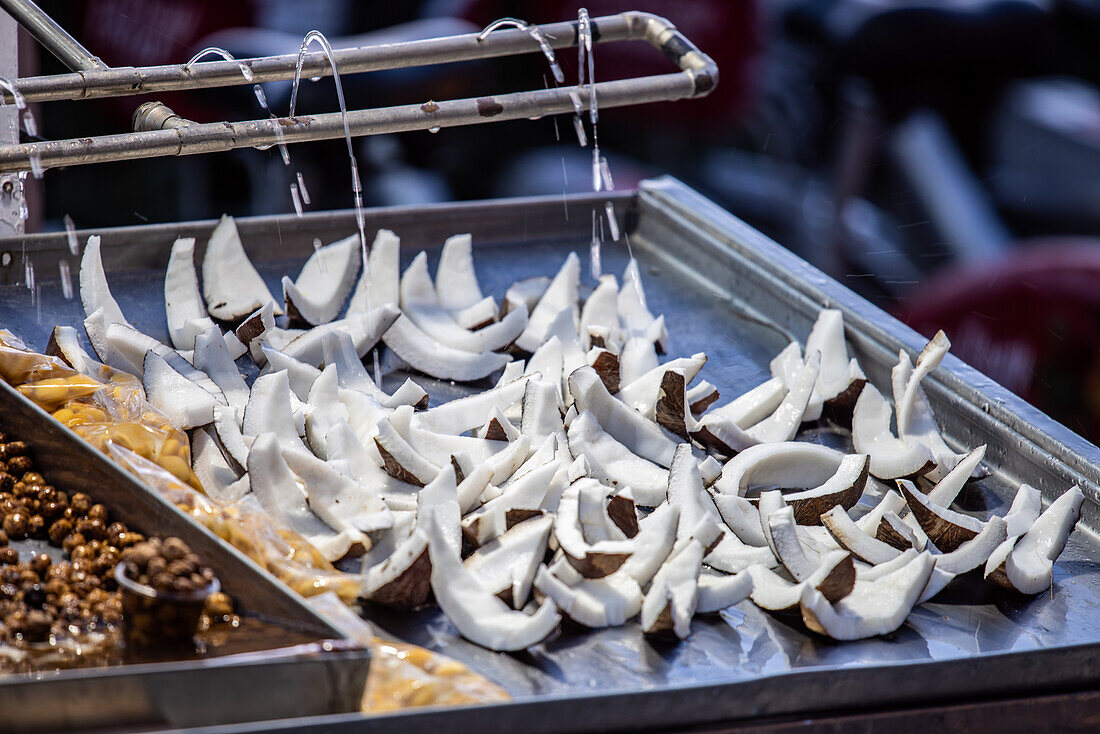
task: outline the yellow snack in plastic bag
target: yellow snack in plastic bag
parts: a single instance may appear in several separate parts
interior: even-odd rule
[[[70,401],[88,397],[105,387],[98,381],[83,375],[76,374],[71,376],[48,378],[23,384],[18,387],[19,392],[41,406],[44,410],[51,411]]]

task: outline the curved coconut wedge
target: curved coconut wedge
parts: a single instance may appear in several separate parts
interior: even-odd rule
[[[327,457],[330,462],[343,462],[351,476],[362,485],[369,488],[393,509],[397,507],[412,509],[415,505],[415,497],[420,490],[419,486],[400,481],[388,475],[382,467],[382,461],[373,446],[364,446],[346,420],[337,420],[330,429],[325,439]]]
[[[804,623],[809,629],[837,640],[856,640],[890,633],[900,627],[920,596],[932,573],[934,562],[930,554],[922,553],[902,567],[873,581],[858,581],[850,594],[833,605],[821,592],[809,587],[803,587],[799,603]]]
[[[169,336],[174,347],[181,350],[190,350],[194,348],[194,342],[197,335],[195,328],[189,328],[189,322],[194,322],[202,331],[213,324],[209,319],[204,305],[194,265],[195,238],[191,237],[179,238],[173,243],[165,277],[164,289],[166,314]]]
[[[382,338],[386,345],[403,360],[416,370],[436,378],[460,381],[471,381],[486,377],[511,361],[509,356],[490,351],[474,353],[454,348],[441,343],[416,326],[407,316],[401,315],[385,333]]]
[[[762,444],[745,449],[725,465],[721,475],[714,485],[715,492],[745,496],[753,487],[773,487],[804,490],[812,493],[824,489],[839,491],[847,488],[846,502],[858,487],[852,506],[860,497],[867,478],[861,465],[867,457],[858,455],[847,459],[845,454],[824,446],[799,442],[782,442],[770,444]],[[789,499],[803,493],[799,492],[784,497]],[[853,481],[850,487],[845,486],[849,478]],[[834,480],[843,467],[844,473]]]
[[[705,422],[709,416],[729,421],[742,429],[746,429],[760,422],[775,412],[788,392],[787,387],[781,378],[773,377],[724,405],[712,408],[701,418]]]
[[[326,560],[335,561],[345,556],[355,547],[369,547],[369,540],[359,532],[349,528],[334,529],[317,517],[309,508],[307,497],[298,484],[283,455],[280,438],[271,432],[258,435],[250,451],[247,468],[252,491],[266,512],[299,533],[320,552]]]
[[[707,414],[697,421],[690,433],[690,437],[708,450],[727,457],[733,456],[751,447],[759,445],[759,441],[728,418],[715,414]]]
[[[920,542],[914,530],[899,517],[896,512],[890,511],[884,513],[875,532],[875,538],[901,551],[912,549],[923,550],[923,547],[919,548]]]
[[[117,325],[108,321],[106,310],[100,307],[84,320],[85,332],[98,361],[115,369],[138,376],[142,373],[143,368],[142,364],[135,365],[128,356],[114,348],[107,337],[107,333],[111,326]],[[139,338],[145,338],[146,349],[141,351],[141,358],[143,362],[144,354],[156,340],[135,331]]]
[[[400,273],[399,265],[400,253],[400,240],[391,230],[379,229],[369,250],[366,269],[362,272],[348,305],[347,314],[365,313],[384,305],[398,306]]]
[[[500,321],[475,332],[462,328],[450,313],[442,306],[428,271],[426,252],[421,252],[414,259],[401,278],[400,290],[402,311],[417,327],[439,342],[455,349],[473,353],[495,351],[510,345],[527,326],[526,310],[521,308],[511,311]]]
[[[706,381],[702,381],[697,385],[689,389],[686,394],[689,409],[694,416],[699,417],[714,403],[720,398],[720,394],[717,388],[712,384]]]
[[[816,554],[801,542],[797,531],[792,507],[784,506],[766,514],[761,511],[761,521],[766,524],[767,530],[765,534],[769,547],[774,555],[793,577],[798,581],[805,581],[815,572],[819,564]]]
[[[614,488],[631,487],[636,504],[649,507],[657,506],[664,500],[669,480],[668,471],[645,459],[640,458],[604,431],[590,412],[584,410],[569,426],[568,437],[571,452],[578,456],[583,454],[590,464],[590,476]]]
[[[95,376],[98,372],[98,367],[93,359],[81,346],[80,339],[76,329],[70,326],[54,326],[45,353],[50,356],[58,357],[79,373],[90,376]]]
[[[526,375],[511,382],[496,387],[489,390],[453,400],[431,408],[419,414],[417,418],[422,428],[439,433],[458,435],[476,428],[484,424],[495,409],[504,412],[512,405],[522,400],[528,379],[540,379],[534,375]]]
[[[336,528],[350,527],[364,533],[370,533],[393,527],[394,517],[378,495],[369,488],[342,474],[325,462],[304,451],[297,449],[283,451],[283,456],[292,472],[296,475],[304,489],[310,509],[331,527]]]
[[[719,612],[748,598],[751,593],[753,586],[752,578],[749,573],[743,572],[731,575],[717,573],[704,568],[699,575],[697,584],[698,588],[696,607],[696,614],[711,614]]]
[[[242,418],[250,393],[248,386],[238,370],[225,344],[225,340],[221,331],[216,325],[211,324],[209,328],[194,339],[194,367],[206,373],[221,391],[230,407],[237,410]]]
[[[239,499],[243,488],[237,482],[240,477],[237,471],[231,467],[215,441],[204,428],[193,432],[191,442],[192,467],[206,494],[220,504],[225,504]]]
[[[874,537],[881,524],[882,519],[887,512],[898,514],[907,508],[906,502],[902,496],[893,490],[886,490],[879,502],[867,513],[855,521],[859,529],[865,533]]]
[[[348,408],[339,398],[339,389],[335,367],[330,364],[312,384],[307,400],[310,410],[306,419],[305,434],[309,447],[318,458],[327,459],[327,434],[337,422],[349,420],[350,414]]]
[[[489,296],[466,308],[451,312],[455,320],[461,327],[474,331],[487,327],[498,320],[499,307],[493,297]]]
[[[505,316],[508,312],[517,308],[522,304],[526,306],[530,315],[551,284],[552,278],[545,276],[534,276],[516,281],[506,291],[501,303],[500,316]]]
[[[898,480],[898,485],[909,507],[921,528],[936,547],[945,553],[956,550],[961,544],[974,538],[986,524],[976,518],[943,507],[933,502],[910,482],[906,480]]]
[[[691,383],[706,363],[708,357],[703,353],[696,353],[690,357],[673,359],[646,372],[636,379],[629,381],[623,379],[620,366],[620,390],[617,397],[631,407],[651,419],[655,418],[656,405],[661,395],[662,383],[667,372],[671,370],[682,370],[687,385]]]
[[[389,414],[386,419],[398,432],[403,439],[419,454],[435,464],[442,466],[453,462],[451,458],[465,453],[474,464],[483,463],[509,446],[508,442],[483,439],[470,436],[456,436],[428,431],[422,428],[416,420],[411,406],[400,406]]]
[[[890,427],[892,410],[879,391],[872,384],[865,384],[855,404],[852,416],[852,439],[855,450],[870,455],[870,473],[879,479],[888,480],[921,476],[935,468],[935,462],[926,446],[918,441],[903,441],[892,434]]]
[[[1005,517],[1007,525],[1007,534],[1009,538],[1014,538],[1026,533],[1040,516],[1042,508],[1042,497],[1040,491],[1026,484],[1021,485]]]
[[[472,237],[468,234],[456,234],[447,239],[442,248],[436,274],[436,288],[440,305],[445,309],[452,312],[467,308],[484,299],[478,282],[472,255]]]
[[[314,326],[330,322],[337,316],[347,300],[355,282],[361,260],[358,233],[315,250],[303,267],[296,282],[285,276],[281,279],[287,315],[293,320],[300,320]]]
[[[802,422],[805,409],[812,395],[820,369],[820,354],[814,351],[806,358],[805,362],[788,384],[788,392],[779,406],[772,415],[745,431],[760,443],[769,443],[792,440]]]
[[[614,275],[607,274],[600,277],[598,285],[586,300],[581,310],[579,328],[584,346],[589,348],[593,346],[590,338],[591,330],[595,328],[605,334],[604,347],[608,339],[616,340],[619,329],[619,320],[617,303],[618,295],[618,282]]]
[[[480,547],[464,561],[465,566],[477,577],[482,586],[514,609],[522,609],[527,602],[536,573],[545,554],[553,523],[553,517],[549,515],[539,515],[519,523],[498,537]]]
[[[522,650],[541,642],[559,625],[560,618],[553,603],[544,603],[531,615],[513,610],[490,591],[486,590],[475,575],[463,565],[457,552],[442,540],[436,519],[432,518],[428,525],[431,566],[431,585],[437,602],[448,619],[463,637],[488,649],[500,651]]]
[[[282,371],[286,371],[292,392],[302,401],[308,401],[309,392],[315,380],[320,376],[321,372],[318,368],[295,359],[264,343],[261,347],[265,356],[266,366],[260,371],[261,375]]]
[[[768,611],[779,612],[790,611],[796,608],[804,591],[810,589],[822,594],[824,598],[830,598],[840,601],[852,591],[857,577],[851,554],[837,549],[823,555],[818,566],[806,581],[793,583],[763,566],[750,566],[744,573],[750,577],[752,587],[749,596],[756,605]]]
[[[743,543],[756,547],[767,547],[768,542],[762,530],[759,511],[748,499],[734,494],[716,493],[711,496],[724,522]]]
[[[667,349],[668,334],[661,317],[655,319],[647,306],[637,261],[631,258],[624,272],[617,300],[617,306],[621,325],[626,337],[645,335],[653,341],[659,353],[665,353]]]
[[[428,535],[424,528],[417,526],[412,530],[411,534],[399,543],[385,561],[371,567],[365,575],[360,591],[360,597],[374,604],[400,609],[412,609],[424,605],[430,598],[432,590],[431,581],[433,565],[430,559]]]
[[[166,415],[171,423],[178,428],[185,430],[210,424],[214,419],[214,407],[219,404],[210,394],[175,370],[163,359],[155,353],[151,352],[145,356],[143,383],[148,401],[155,407]]]
[[[222,321],[238,321],[270,302],[276,315],[282,315],[282,311],[264,282],[246,255],[233,218],[224,214],[208,240],[202,266],[203,294],[210,315]]]
[[[665,372],[662,379],[660,396],[654,408],[654,417],[657,423],[682,439],[689,440],[690,435],[698,430],[698,424],[691,412],[687,396],[687,380],[682,370],[673,369]]]
[[[673,635],[680,639],[686,639],[691,633],[691,621],[695,613],[698,599],[698,580],[704,553],[704,549],[698,540],[692,539],[666,560],[653,578],[641,608],[641,625],[644,633],[661,636]]]
[[[305,448],[300,439],[295,424],[291,403],[291,394],[287,372],[277,372],[255,378],[244,413],[242,428],[243,435],[255,437],[265,433],[273,433],[282,442],[284,447],[296,447]]]
[[[592,367],[583,367],[574,371],[569,377],[569,387],[579,412],[590,411],[602,429],[637,455],[661,466],[670,466],[677,444],[667,436],[661,428],[608,393],[602,381]]]
[[[822,513],[835,506],[848,510],[855,506],[863,494],[868,478],[869,456],[852,454],[844,456],[835,474],[818,487],[785,495],[784,499],[792,507],[796,521],[803,525],[820,525]]]
[[[407,380],[391,395],[384,392],[374,381],[363,365],[351,335],[340,330],[324,335],[322,343],[325,363],[335,367],[340,387],[360,392],[387,408],[395,408],[405,404],[422,408],[427,407],[429,395],[413,381]]]
[[[251,439],[246,439],[241,432],[240,423],[242,416],[236,409],[227,406],[215,405],[213,413],[213,429],[223,451],[243,471],[247,465],[247,460]]]
[[[558,543],[570,564],[586,578],[602,578],[617,571],[635,550],[634,542],[626,540],[604,540],[589,544],[582,531],[581,516],[581,494],[586,485],[594,485],[597,490],[607,492],[596,480],[582,477],[565,489],[558,504],[554,533]]]
[[[384,305],[365,313],[353,313],[342,319],[309,329],[289,341],[282,349],[285,354],[297,360],[318,368],[324,363],[324,337],[338,330],[350,335],[354,344],[356,353],[361,357],[366,354],[393,325],[402,318],[399,309],[392,305]]]
[[[570,252],[561,268],[539,299],[537,304],[531,312],[528,322],[524,330],[515,341],[515,346],[527,352],[533,352],[546,341],[550,327],[561,311],[568,308],[573,315],[574,327],[579,316],[578,308],[580,265],[576,253]],[[509,313],[515,309],[516,305],[509,305]],[[510,304],[507,292],[504,301]]]
[[[898,549],[864,532],[849,516],[842,508],[836,507],[821,515],[822,523],[841,546],[849,551],[863,562],[873,565],[890,561],[902,553]]]
[[[620,626],[640,612],[644,597],[638,584],[632,577],[617,573],[605,578],[591,579],[581,577],[567,565],[555,572],[544,566],[539,569],[534,582],[535,588],[555,603],[563,614],[579,625],[593,629]],[[565,580],[556,574],[564,572]]]
[[[962,544],[955,551],[934,557],[935,563],[933,574],[918,600],[919,604],[934,597],[955,577],[985,564],[991,555],[1007,538],[1007,526],[1003,518],[993,516],[980,533],[973,539]]]
[[[806,354],[818,351],[821,355],[821,369],[811,397],[802,420],[809,421],[820,419],[824,406],[829,406],[831,412],[842,415],[850,411],[867,380],[857,361],[849,358],[844,332],[843,313],[835,309],[821,309],[806,342]]]
[[[82,256],[79,277],[79,286],[81,301],[87,318],[102,307],[104,310],[104,318],[107,323],[129,324],[111,293],[107,282],[100,249],[101,239],[99,235],[91,235],[88,239]]]
[[[930,501],[944,507],[949,507],[955,500],[968,480],[974,475],[985,455],[986,445],[982,444],[971,451],[959,460],[957,464],[940,479],[937,483],[927,494]]]
[[[656,350],[653,343],[640,337],[632,337],[626,341],[619,355],[620,359],[620,372],[621,380],[624,384],[629,385],[650,372],[657,371],[660,366]]]
[[[499,409],[494,407],[487,422],[475,432],[475,436],[485,439],[497,441],[513,441],[520,437],[520,431]]]
[[[986,565],[985,576],[989,580],[1011,590],[1030,595],[1041,593],[1051,588],[1053,583],[1053,564],[1064,549],[1069,537],[1077,523],[1085,497],[1078,486],[1074,485],[1054,501],[1038,518],[1027,532],[1021,537],[1001,564],[995,565],[996,559],[991,557]]]
[[[145,357],[150,353],[154,353],[166,362],[176,371],[206,391],[220,404],[227,404],[227,400],[221,390],[206,373],[196,368],[179,352],[151,337],[124,324],[114,323],[107,326],[104,336],[108,351],[116,362],[123,361],[133,364],[132,374],[142,377]],[[85,322],[96,320],[97,312]]]
[[[521,406],[520,433],[537,442],[543,441],[546,437],[560,434],[565,431],[560,406],[558,385],[535,379],[527,380]]]
[[[518,523],[537,514],[542,514],[539,510],[546,502],[548,494],[559,479],[558,474],[562,465],[559,460],[555,460],[532,471],[512,484],[500,495],[490,500],[462,520],[462,534],[471,545],[478,547],[501,535]]]
[[[416,520],[418,526],[427,527],[433,520],[440,540],[448,545],[455,554],[460,554],[462,546],[462,537],[460,524],[461,516],[457,495],[456,471],[454,467],[444,467],[433,481],[423,488],[417,495]]]
[[[413,448],[387,418],[383,418],[377,422],[377,433],[374,437],[374,443],[382,459],[386,473],[399,480],[418,486],[425,486],[439,474],[440,466],[428,460]]]

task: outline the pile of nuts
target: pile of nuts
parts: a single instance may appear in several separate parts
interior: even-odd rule
[[[181,539],[174,537],[164,539],[152,538],[132,546],[123,553],[121,559],[125,566],[127,577],[161,592],[188,594],[209,587],[216,577],[212,569],[201,565],[199,559]]]

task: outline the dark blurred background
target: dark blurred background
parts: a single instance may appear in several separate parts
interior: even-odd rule
[[[882,0],[637,0],[592,0],[585,4],[593,17],[635,8],[666,16],[719,63],[722,79],[716,91],[703,100],[601,111],[598,136],[620,190],[656,174],[673,174],[926,334],[945,328],[958,355],[1093,441],[1100,440],[1100,6],[1095,0],[946,0],[886,2]],[[512,16],[536,23],[575,19],[579,3],[562,1],[438,0],[394,2],[339,0],[91,0],[79,3],[52,1],[41,5],[111,66],[180,63],[205,46],[221,46],[239,58],[296,51],[305,31],[319,28],[335,47],[475,32],[497,17]],[[274,149],[101,165],[46,172],[31,227],[58,230],[67,214],[79,228],[293,211],[289,188],[300,171],[315,209],[347,208],[352,202],[345,145],[335,141],[293,146],[288,168]],[[369,206],[588,190],[591,153],[579,147],[568,117],[358,139],[354,141]],[[360,75],[342,81],[350,108],[375,107],[544,87],[550,74],[541,55],[523,57]],[[42,135],[56,139],[124,131],[141,97],[98,102],[53,103],[38,111]],[[265,117],[249,85],[158,97],[182,115],[201,122]],[[598,46],[595,77],[604,80],[668,71],[668,62],[643,43]],[[336,110],[334,87],[328,78],[302,85],[299,112]],[[64,71],[48,53],[31,52],[22,75]],[[289,82],[263,85],[273,112],[287,113]],[[559,54],[568,81],[576,80],[576,52]]]

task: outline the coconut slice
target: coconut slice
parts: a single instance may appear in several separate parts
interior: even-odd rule
[[[717,388],[712,384],[706,381],[703,381],[687,391],[686,396],[689,408],[692,414],[697,417],[702,415],[710,406],[720,398],[720,394]]]
[[[582,367],[571,374],[569,378],[570,391],[575,400],[579,412],[590,411],[602,429],[637,455],[661,466],[670,466],[677,445],[658,426],[610,395],[597,374],[591,367]]]
[[[457,499],[456,472],[453,467],[448,466],[441,469],[437,477],[417,494],[417,526],[428,527],[433,521],[438,540],[447,544],[456,555],[461,552],[462,538],[460,523],[461,514]]]
[[[852,437],[855,450],[871,456],[870,471],[875,477],[886,480],[919,476],[928,473],[936,466],[925,444],[914,441],[904,441],[893,435],[890,429],[892,410],[881,394],[873,385],[867,384],[863,388],[853,410],[852,421]]]
[[[439,433],[459,435],[484,424],[494,410],[506,411],[511,405],[520,401],[524,396],[527,380],[533,376],[525,376],[489,390],[453,400],[430,408],[417,416],[422,428]]]
[[[389,475],[404,482],[419,486],[423,486],[432,481],[439,473],[440,466],[430,461],[417,452],[400,434],[388,419],[384,418],[377,423],[377,434],[373,439],[383,462],[384,468]]]
[[[563,394],[564,378],[563,374],[564,356],[564,349],[561,339],[555,335],[550,335],[544,343],[538,347],[526,363],[524,374],[540,373],[542,379],[556,384],[560,398]]]
[[[236,484],[240,476],[223,455],[217,443],[209,434],[206,429],[200,429],[193,432],[191,442],[192,467],[206,494],[217,502],[223,504],[235,501],[240,498],[239,490],[240,486]]]
[[[472,546],[478,547],[501,535],[514,525],[535,514],[541,514],[540,510],[546,502],[548,494],[556,481],[561,462],[556,460],[533,471],[511,484],[499,495],[465,517],[462,522],[462,534]]]
[[[479,429],[474,434],[481,438],[497,441],[513,441],[520,437],[520,430],[510,421],[499,408],[494,407],[487,422]]]
[[[236,338],[246,349],[255,363],[262,367],[265,363],[265,356],[262,350],[262,345],[267,344],[274,348],[280,348],[290,341],[281,337],[283,330],[276,327],[274,321],[274,303],[269,301],[246,317],[236,328],[233,332]]]
[[[752,546],[759,547],[767,546],[768,542],[763,533],[758,509],[746,498],[731,494],[715,493],[712,498],[723,520],[726,524],[742,542]]]
[[[243,471],[247,465],[247,460],[251,439],[246,439],[241,432],[240,423],[241,417],[237,410],[227,406],[215,405],[213,412],[213,429],[224,452]]]
[[[330,462],[344,462],[351,476],[362,485],[368,487],[393,509],[397,508],[411,509],[415,506],[415,497],[419,490],[418,486],[400,481],[388,475],[382,467],[382,461],[372,443],[368,447],[360,442],[348,422],[345,420],[336,422],[330,429],[325,439],[327,458]]]
[[[447,238],[442,249],[436,275],[436,285],[440,305],[450,311],[457,311],[471,306],[483,300],[482,293],[477,278],[472,255],[472,237],[468,234],[458,234]]]
[[[647,306],[637,261],[631,258],[623,275],[617,301],[617,306],[623,331],[629,336],[645,334],[653,340],[659,353],[667,352],[667,333],[660,317],[655,320]]]
[[[901,626],[925,587],[933,570],[934,562],[930,554],[922,553],[904,566],[871,582],[859,581],[848,596],[833,605],[821,592],[809,587],[802,588],[799,604],[804,622],[811,630],[838,640],[862,639],[892,632]]]
[[[80,339],[76,329],[70,326],[54,326],[46,350],[46,355],[58,357],[79,373],[90,376],[95,376],[98,372],[97,366],[92,358],[83,348],[80,343]]]
[[[868,478],[869,457],[865,455],[856,455],[852,454],[843,458],[835,474],[818,487],[786,495],[785,500],[792,507],[796,521],[803,525],[819,525],[822,513],[835,506],[848,510],[855,506],[863,494]]]
[[[762,566],[751,566],[744,572],[752,579],[750,597],[757,606],[768,611],[781,612],[795,609],[805,589],[815,590],[826,598],[842,599],[850,593],[854,587],[856,576],[851,554],[837,549],[826,554],[812,575],[806,581],[793,583]]]
[[[86,317],[89,317],[100,308],[104,308],[104,318],[107,323],[129,324],[111,293],[107,282],[100,249],[101,239],[98,235],[91,235],[88,239],[82,257],[79,276],[79,285],[81,300]]]
[[[521,308],[511,311],[501,321],[474,332],[462,328],[450,313],[442,306],[428,271],[426,253],[421,252],[413,261],[402,277],[400,286],[402,311],[420,329],[439,342],[455,349],[475,353],[493,351],[504,348],[515,340],[527,325],[525,309]]]
[[[606,514],[626,538],[634,538],[639,531],[637,508],[632,496],[632,492],[628,486],[608,499]]]
[[[282,349],[285,354],[299,361],[318,367],[324,363],[324,340],[327,335],[339,331],[349,334],[352,338],[357,354],[361,357],[369,351],[396,321],[401,319],[399,310],[391,305],[383,305],[369,312],[349,314],[346,318],[315,327],[299,335],[286,344]]]
[[[1042,509],[1042,496],[1038,489],[1022,483],[1005,517],[1008,537],[1018,537],[1031,529],[1039,517]]]
[[[589,325],[584,330],[586,341],[590,348],[602,348],[616,354],[621,353],[621,343],[614,337],[618,334],[608,327]]]
[[[985,576],[991,581],[1011,590],[1031,595],[1047,591],[1053,585],[1053,565],[1063,550],[1077,522],[1085,497],[1079,487],[1074,485],[1054,501],[1038,518],[1027,532],[1021,537],[1001,564],[996,564],[996,558],[990,558],[986,565]]]
[[[243,418],[242,429],[244,435],[255,437],[263,433],[273,433],[287,446],[297,446],[304,447],[299,438],[291,406],[291,393],[286,372],[277,372],[259,377],[254,381]]]
[[[820,369],[820,355],[815,351],[807,357],[804,364],[795,374],[787,386],[789,391],[777,409],[772,415],[745,431],[760,443],[768,443],[784,441],[791,441],[802,422],[805,409],[813,392]]]
[[[516,281],[506,291],[501,304],[500,317],[504,316],[511,310],[518,308],[520,304],[525,305],[529,313],[531,313],[552,283],[552,279],[546,276],[535,276]]]
[[[928,538],[944,553],[956,550],[963,543],[975,537],[984,528],[984,523],[976,518],[943,507],[933,502],[910,482],[906,480],[899,480],[898,485],[910,509]]]
[[[649,583],[671,552],[674,546],[679,519],[679,508],[662,502],[653,512],[638,521],[638,533],[634,538],[634,551],[617,573],[627,575],[643,586]]]
[[[935,556],[936,572],[947,574],[952,577],[972,570],[986,563],[993,551],[1007,539],[1007,524],[1003,518],[993,516],[976,537],[962,544],[953,552]]]
[[[653,343],[640,337],[634,337],[627,340],[620,353],[620,372],[622,381],[628,385],[644,376],[649,372],[657,370],[659,366],[659,360]]]
[[[634,551],[633,542],[623,540],[605,540],[593,543],[587,541],[582,531],[580,512],[580,492],[587,486],[593,486],[603,492],[602,485],[590,478],[581,478],[565,489],[558,504],[554,533],[557,541],[571,565],[587,578],[602,578],[618,570]]]
[[[282,280],[283,292],[288,316],[314,326],[332,321],[338,314],[347,300],[355,284],[361,258],[358,233],[315,250],[303,267],[296,281],[284,276]]]
[[[574,324],[579,317],[578,309],[580,265],[576,253],[570,252],[558,273],[550,283],[531,312],[527,325],[522,334],[514,342],[518,348],[528,352],[533,352],[546,341],[551,325],[563,309],[571,309]],[[505,302],[509,304],[509,311],[514,310],[517,304],[511,300],[506,292]]]
[[[615,339],[619,328],[619,320],[617,303],[618,295],[618,282],[614,275],[607,274],[600,277],[599,283],[585,302],[580,315],[580,331],[586,347],[594,346],[591,342],[590,335],[593,328],[605,333],[604,342],[605,347],[608,339]]]
[[[140,340],[145,349],[125,349],[121,351],[114,346],[107,336],[111,326],[122,326],[108,320],[106,309],[101,307],[88,316],[84,321],[86,335],[99,361],[115,369],[138,376],[142,374],[144,355],[157,341],[128,327],[124,327],[136,335],[135,341]],[[140,361],[136,364],[131,360],[140,356]]]
[[[251,392],[237,368],[225,344],[224,338],[218,326],[212,325],[194,340],[194,365],[196,369],[205,372],[221,391],[230,406],[239,412],[242,417]]]
[[[165,306],[169,335],[173,345],[178,349],[185,350],[194,349],[194,342],[197,335],[193,328],[188,328],[188,322],[193,321],[204,326],[212,326],[204,306],[194,265],[194,255],[195,239],[191,237],[179,238],[173,243],[165,278]]]
[[[806,353],[820,352],[821,356],[821,368],[814,390],[803,417],[804,422],[821,418],[823,408],[827,403],[833,412],[845,413],[851,410],[863,386],[867,380],[857,361],[849,358],[844,332],[843,316],[841,311],[834,309],[821,309],[806,342]]]
[[[365,313],[384,305],[398,306],[400,272],[399,268],[400,240],[391,230],[379,229],[369,251],[366,269],[362,272],[348,305],[347,314]]]
[[[751,574],[743,572],[731,575],[718,573],[703,569],[699,575],[697,583],[698,590],[695,610],[697,614],[710,614],[719,612],[748,598],[753,588]]]
[[[898,549],[864,532],[842,508],[835,507],[821,516],[822,523],[841,546],[848,550],[860,560],[871,565],[887,562],[902,554]]]
[[[341,388],[358,391],[387,408],[395,408],[405,404],[425,408],[428,403],[428,394],[414,382],[408,380],[392,395],[386,394],[374,381],[363,365],[351,335],[345,332],[337,331],[325,335],[322,343],[325,363],[335,366],[338,381]]]
[[[553,604],[544,603],[531,615],[513,610],[491,592],[482,587],[476,576],[462,564],[458,554],[447,544],[439,539],[439,532],[434,518],[429,524],[432,590],[441,609],[463,637],[486,648],[499,651],[518,650],[530,647],[545,639],[558,625],[560,618]]]
[[[974,475],[985,455],[986,445],[982,444],[967,454],[949,471],[939,481],[928,493],[928,497],[931,502],[948,508],[955,500],[968,480]]]
[[[275,303],[274,298],[246,255],[233,218],[223,215],[211,235],[207,245],[202,266],[203,284],[203,293],[210,315],[224,321],[237,321],[247,316],[268,302]],[[275,304],[274,309],[275,315],[282,315],[282,310]]]
[[[703,416],[704,424],[708,418],[727,420],[743,430],[757,424],[775,412],[782,402],[788,391],[784,381],[776,376],[743,394],[725,405],[713,408]]]
[[[657,402],[661,396],[662,384],[667,373],[672,370],[680,370],[683,374],[686,384],[690,384],[695,377],[706,363],[708,357],[703,353],[698,353],[686,358],[674,359],[649,370],[632,381],[621,377],[622,386],[618,398],[650,419],[655,419]]]
[[[434,567],[430,559],[428,533],[422,527],[416,527],[409,536],[399,543],[386,560],[370,568],[366,574],[360,590],[360,597],[372,603],[402,609],[412,609],[427,603],[432,591],[431,578]]]
[[[393,515],[379,497],[367,487],[337,471],[325,462],[304,451],[292,449],[283,453],[288,466],[303,486],[310,509],[331,527],[337,528],[351,527],[366,534],[393,527]]]
[[[919,542],[913,529],[908,525],[894,512],[890,511],[883,514],[875,533],[875,538],[901,551],[916,548]]]
[[[335,367],[329,365],[314,382],[307,399],[310,410],[305,427],[305,433],[309,447],[315,455],[323,459],[328,458],[326,441],[328,432],[338,421],[347,421],[350,416],[348,409],[339,399],[339,390]]]
[[[272,433],[263,433],[257,437],[250,451],[247,468],[253,493],[267,513],[281,521],[300,534],[318,550],[326,560],[335,561],[348,554],[352,547],[370,543],[362,535],[350,528],[333,529],[310,510],[306,495],[299,485],[283,456],[280,437]]]
[[[500,308],[493,297],[487,296],[481,300],[463,309],[452,311],[451,314],[457,323],[463,328],[475,331],[486,327],[497,321],[497,316]]]
[[[758,440],[740,427],[730,419],[718,414],[706,414],[698,421],[689,436],[710,451],[729,457],[759,444]]]
[[[704,553],[704,549],[698,540],[691,540],[666,561],[654,577],[642,604],[641,621],[643,632],[652,635],[674,635],[680,639],[685,639],[690,635],[692,618],[695,613],[698,597],[698,580]]]
[[[308,401],[309,392],[314,382],[320,376],[321,371],[315,367],[293,358],[265,344],[261,347],[266,358],[266,365],[261,371],[261,375],[282,371],[286,371],[292,392],[302,401]]]
[[[785,489],[806,489],[823,485],[835,475],[844,461],[845,454],[824,446],[799,442],[782,442],[773,444],[763,444],[746,449],[727,463],[713,487],[717,492],[745,496],[753,487],[777,487]]]
[[[528,380],[523,394],[521,413],[520,432],[534,441],[543,441],[547,436],[556,435],[564,430],[562,415],[559,408],[558,389],[555,384],[538,380]]]
[[[536,576],[534,585],[543,594],[551,599],[563,613],[579,625],[594,629],[619,626],[639,613],[643,602],[642,590],[633,579],[623,574],[614,574],[605,578],[595,579],[570,577],[568,582],[561,579],[544,566],[540,568]]]
[[[860,530],[873,537],[880,525],[885,513],[890,512],[901,514],[907,507],[905,500],[901,495],[892,490],[886,490],[878,503],[868,512],[857,520],[856,524]]]
[[[475,575],[482,586],[514,609],[522,609],[527,602],[536,573],[544,556],[553,524],[553,518],[548,515],[541,515],[519,523],[495,539],[480,547],[464,561],[465,567]]]
[[[175,370],[157,354],[150,352],[145,357],[143,383],[148,401],[155,407],[166,415],[171,423],[178,428],[185,430],[210,424],[214,418],[213,412],[217,402],[210,394]]]
[[[451,379],[459,381],[470,381],[483,378],[507,364],[511,360],[507,355],[491,352],[471,353],[442,344],[417,327],[408,317],[401,315],[385,333],[383,340],[400,358],[419,371],[440,379]]]
[[[792,507],[786,506],[766,514],[761,513],[761,521],[766,523],[767,531],[765,537],[772,552],[780,562],[797,581],[806,581],[817,569],[819,562],[815,554],[803,545],[798,535]]]

